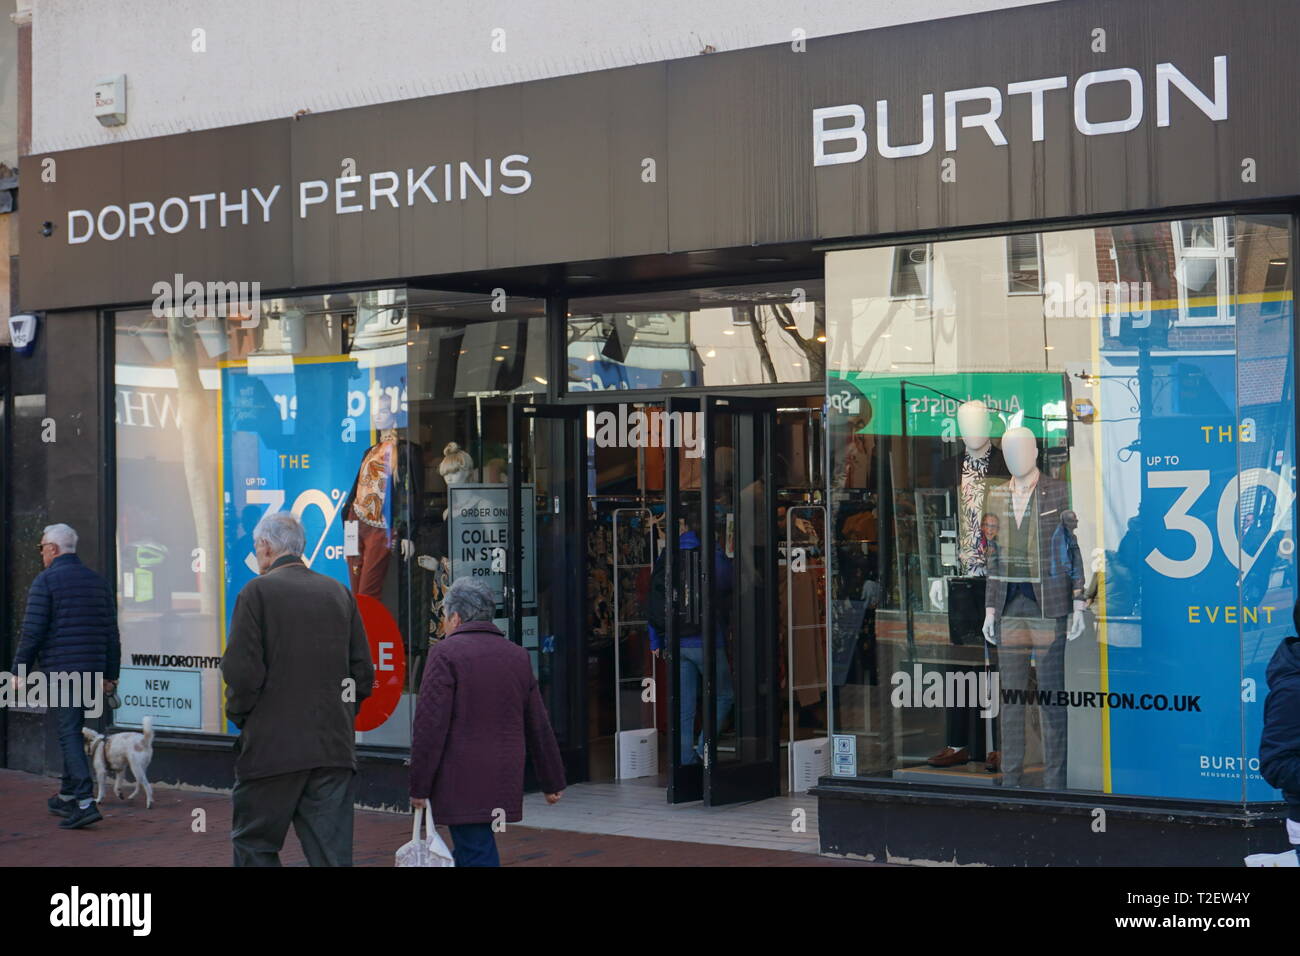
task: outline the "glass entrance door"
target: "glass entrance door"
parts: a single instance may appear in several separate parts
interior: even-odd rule
[[[585,512],[582,483],[586,446],[581,430],[581,407],[514,403],[509,418],[506,506],[511,517],[505,554],[504,612],[508,637],[528,650],[571,783],[587,779],[585,640],[586,580],[574,570],[584,567],[586,556]]]
[[[668,398],[659,426],[659,438],[665,461],[663,547],[652,576],[650,603],[662,609],[662,647],[667,660],[668,690],[668,803],[697,801],[703,798],[706,749],[703,745],[709,733],[709,674],[702,669],[703,632],[711,626],[709,602],[716,562],[707,558],[716,550],[709,545],[713,538],[704,523],[704,492],[699,464],[707,458],[705,436],[701,433],[702,409],[698,399]]]
[[[701,496],[706,503],[701,519],[702,550],[714,552],[715,560],[707,563],[701,650],[699,656],[703,693],[703,800],[709,806],[768,798],[780,794],[780,696],[778,680],[778,536],[776,513],[775,411],[762,402],[708,397],[702,403],[703,458]]]

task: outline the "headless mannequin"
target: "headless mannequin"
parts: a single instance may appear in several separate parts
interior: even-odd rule
[[[981,400],[970,400],[963,403],[957,410],[957,426],[964,448],[963,454],[957,465],[956,478],[959,572],[964,575],[984,575],[982,553],[978,565],[972,560],[975,542],[967,539],[980,531],[970,528],[966,510],[968,501],[978,501],[976,520],[977,527],[981,519],[984,490],[993,451],[989,408]],[[969,744],[972,732],[968,719],[961,710],[949,715],[948,725],[949,741],[944,750],[927,761],[933,766],[946,767],[964,763],[970,755]],[[932,581],[929,592],[931,607],[940,613],[947,608],[947,579],[942,578]],[[972,468],[962,467],[969,460]]]
[[[1028,428],[1018,427],[1008,430],[1002,441],[1002,454],[1012,477],[1010,481],[1012,504],[1017,521],[1024,517],[1041,475],[1037,465],[1038,448],[1036,438]],[[1068,640],[1074,640],[1083,632],[1085,624],[1083,613],[1084,602],[1076,600],[1066,636]],[[996,628],[998,609],[986,606],[985,620],[982,631],[987,642],[994,645],[998,643]]]
[[[358,522],[358,553],[347,558],[353,593],[381,598],[391,549],[398,547],[403,558],[409,559],[415,550],[411,538],[394,538],[399,517],[392,502],[400,443],[393,413],[387,402],[381,402],[374,412],[374,422],[379,430],[379,441],[364,457],[345,520]],[[385,445],[389,450],[388,454],[373,457],[372,453]],[[381,487],[384,500],[380,505],[376,485]]]

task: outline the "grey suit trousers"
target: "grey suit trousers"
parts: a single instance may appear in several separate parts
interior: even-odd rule
[[[1030,629],[1035,619],[1041,623],[1041,612],[1037,603],[1019,594],[1010,600],[1001,618],[997,661],[1000,677],[1000,692],[1004,695],[1001,707],[1001,786],[1006,787],[1021,787],[1024,767],[1026,703],[1016,698],[1016,692],[1028,691],[1031,656],[1035,662],[1037,690],[1047,695],[1048,701],[1039,703],[1041,720],[1044,767],[1042,786],[1046,789],[1064,789],[1066,784],[1066,762],[1068,747],[1068,717],[1066,707],[1056,702],[1057,692],[1065,689],[1064,670],[1066,637],[1069,617],[1055,618],[1055,632],[1050,645],[1034,647],[1030,639]]]

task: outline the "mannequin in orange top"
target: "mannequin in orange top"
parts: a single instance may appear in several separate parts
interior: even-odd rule
[[[343,504],[343,520],[357,522],[358,554],[346,557],[353,594],[382,598],[386,575],[393,551],[400,547],[403,557],[409,558],[414,552],[413,538],[419,525],[423,503],[420,486],[423,472],[421,450],[415,443],[399,438],[395,418],[387,402],[382,402],[373,415],[374,424],[380,431],[380,440],[365,451],[356,479]]]

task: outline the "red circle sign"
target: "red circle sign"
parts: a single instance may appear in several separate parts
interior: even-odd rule
[[[356,600],[366,633],[372,663],[375,669],[375,678],[372,693],[363,702],[355,722],[355,729],[360,732],[372,730],[384,724],[396,709],[404,687],[406,666],[404,643],[395,619],[381,601],[368,595],[356,595]]]

